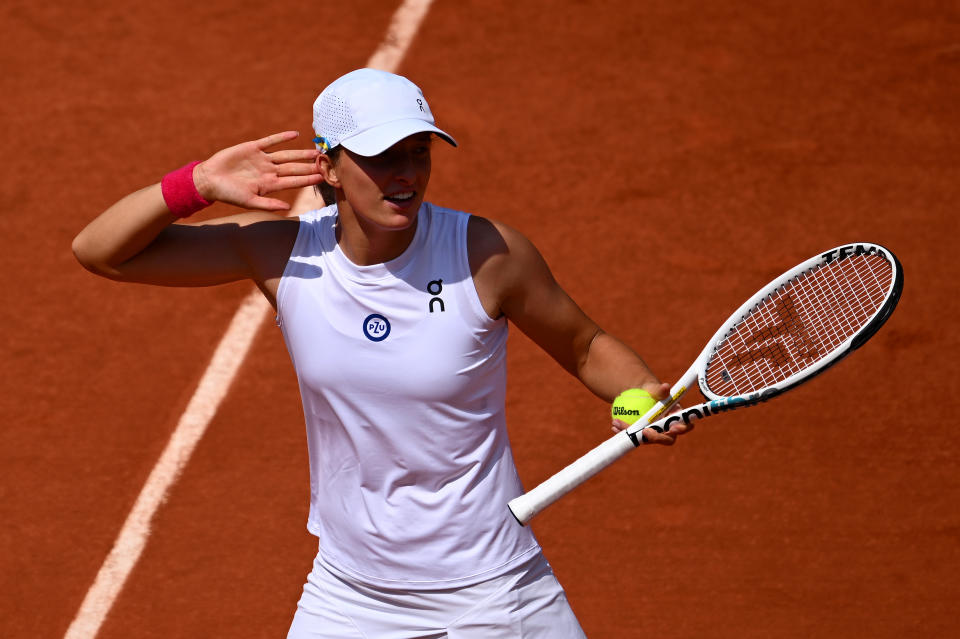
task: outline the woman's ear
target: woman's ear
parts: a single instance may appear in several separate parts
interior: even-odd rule
[[[337,168],[335,164],[327,154],[319,154],[316,161],[319,171],[325,182],[327,183],[335,188],[341,187],[337,175]]]

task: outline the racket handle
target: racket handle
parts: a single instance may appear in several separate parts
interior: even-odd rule
[[[508,505],[511,512],[520,524],[525,525],[537,514],[634,448],[636,446],[624,430],[605,441],[530,491],[513,499]]]

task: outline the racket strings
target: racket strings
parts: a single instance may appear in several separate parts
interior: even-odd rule
[[[716,346],[706,369],[706,380],[709,390],[719,396],[738,396],[762,390],[801,372],[828,356],[866,325],[883,304],[893,282],[893,267],[887,259],[875,254],[860,254],[819,265],[795,276],[762,300],[741,319]]]

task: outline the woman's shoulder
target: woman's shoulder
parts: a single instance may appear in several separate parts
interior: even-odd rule
[[[520,231],[500,221],[470,214],[468,225],[468,231],[467,240],[472,270],[477,271],[474,267],[475,262],[479,266],[492,260],[509,261],[522,261],[530,256],[536,249],[530,240]]]
[[[539,252],[530,240],[521,232],[502,222],[478,216],[470,216],[468,230],[468,255],[471,272],[483,305],[492,318],[501,315],[503,302],[522,286],[526,279],[544,270],[545,265]]]

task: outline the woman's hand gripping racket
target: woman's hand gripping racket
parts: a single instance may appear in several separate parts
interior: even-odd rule
[[[643,429],[652,428],[664,433],[674,423],[709,417],[726,411],[763,402],[814,377],[866,342],[883,324],[897,305],[903,284],[902,267],[891,251],[870,242],[843,245],[806,261],[772,281],[738,309],[714,335],[695,362],[671,389],[669,398],[656,404],[647,414],[547,480],[509,503],[509,508],[518,521],[525,525],[540,511],[643,442]],[[708,401],[667,416],[667,411],[696,381]]]

